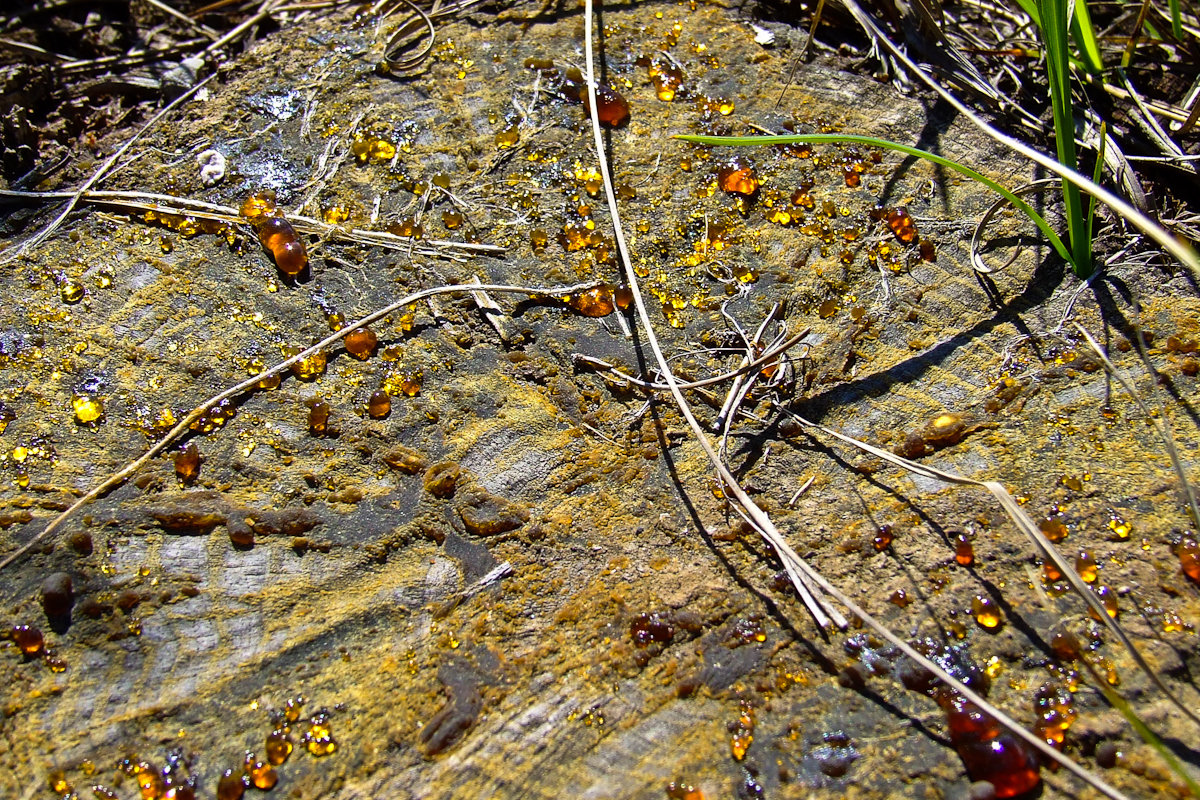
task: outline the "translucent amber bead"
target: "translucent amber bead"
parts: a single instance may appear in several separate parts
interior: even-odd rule
[[[271,216],[260,220],[256,226],[256,232],[261,244],[272,251],[285,241],[291,241],[298,238],[295,229],[286,219],[276,216]]]
[[[368,400],[367,407],[368,414],[371,418],[378,419],[386,418],[390,414],[391,408],[391,399],[387,392],[381,389],[373,392]]]
[[[241,215],[253,222],[264,216],[275,213],[277,209],[275,193],[269,189],[252,195],[243,203],[240,211]]]
[[[72,409],[76,420],[79,424],[88,425],[99,421],[104,415],[103,401],[90,395],[84,394],[78,394],[72,400]]]
[[[197,477],[200,468],[201,458],[197,445],[193,442],[189,442],[177,452],[174,458],[174,465],[178,478],[185,483],[189,483]]]
[[[973,546],[969,538],[965,535],[960,535],[956,540],[956,546],[955,559],[957,563],[963,566],[971,566],[974,562],[974,557]]]
[[[602,317],[613,313],[615,307],[612,288],[607,286],[598,286],[568,297],[567,303],[571,308],[584,316],[591,317]]]
[[[280,271],[288,275],[294,276],[300,274],[308,264],[308,259],[306,249],[303,243],[299,239],[291,241],[284,241],[272,250],[276,264]]]
[[[376,334],[367,327],[359,327],[345,336],[344,343],[346,350],[356,357],[364,360],[370,357],[374,351],[378,342]]]
[[[325,370],[327,362],[327,358],[323,350],[318,350],[307,357],[291,365],[290,369],[295,376],[302,380],[313,380],[323,374]]]
[[[744,161],[735,160],[721,167],[718,171],[718,182],[722,191],[731,194],[737,194],[748,197],[754,195],[758,190],[760,184],[752,165]]]
[[[975,597],[972,603],[972,612],[979,624],[983,627],[989,629],[996,629],[1001,623],[1003,618],[1000,610],[994,601],[990,598],[981,595]]]
[[[619,127],[627,122],[630,117],[630,111],[629,104],[620,93],[608,86],[601,85],[596,88],[597,110],[597,116],[601,124],[611,128]],[[581,92],[581,99],[587,108],[589,101],[589,95]]]
[[[1194,540],[1186,539],[1176,549],[1176,555],[1180,562],[1182,570],[1187,577],[1193,581],[1200,582],[1200,546]]]
[[[217,800],[241,800],[244,794],[245,788],[245,783],[242,774],[226,770],[223,776],[218,780],[216,792],[216,796]]]
[[[283,730],[277,729],[267,736],[265,747],[268,763],[277,766],[287,761],[293,749],[293,744],[289,735]]]
[[[13,627],[10,632],[11,639],[22,653],[28,656],[35,656],[42,652],[45,646],[43,634],[38,628],[27,625],[19,625]]]
[[[255,762],[249,769],[248,774],[251,782],[255,788],[264,791],[269,791],[276,785],[278,778],[277,772],[273,766],[267,763],[259,762]]]
[[[325,434],[328,428],[328,422],[331,411],[329,404],[320,398],[314,398],[309,404],[308,428],[313,435],[319,436]]]

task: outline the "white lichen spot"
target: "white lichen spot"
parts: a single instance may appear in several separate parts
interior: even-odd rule
[[[206,186],[214,185],[223,179],[226,171],[226,157],[215,149],[209,149],[200,153],[197,157],[197,163],[200,168],[200,175],[202,183]]]

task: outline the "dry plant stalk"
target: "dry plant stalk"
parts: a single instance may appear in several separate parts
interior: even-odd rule
[[[563,287],[530,287],[502,284],[457,284],[440,286],[416,292],[406,296],[346,325],[305,350],[264,370],[257,374],[208,398],[183,417],[174,427],[144,453],[94,487],[56,517],[39,533],[0,563],[0,570],[12,564],[40,542],[51,536],[79,509],[124,482],[152,459],[187,433],[191,424],[218,403],[253,389],[263,380],[281,374],[295,364],[336,343],[355,330],[373,323],[406,306],[440,294],[461,293],[470,294],[480,291],[523,294],[535,297],[555,298],[593,288],[597,285],[595,281]]]

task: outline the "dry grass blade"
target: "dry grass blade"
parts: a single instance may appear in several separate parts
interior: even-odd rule
[[[805,330],[766,350],[758,357],[734,370],[707,378],[694,381],[676,383],[682,389],[696,389],[724,382],[757,369],[775,360],[797,344],[810,333],[811,328]],[[643,380],[622,371],[610,363],[582,354],[572,354],[572,360],[577,364],[581,364],[607,371],[621,380],[644,389],[659,390],[670,390],[667,384]]]
[[[1196,724],[1200,726],[1200,716],[1174,695],[1147,661],[1122,628],[1107,612],[1100,600],[1092,590],[1078,575],[1075,570],[1044,535],[1037,524],[1024,510],[1003,485],[995,481],[981,481],[918,463],[853,438],[835,430],[810,421],[780,406],[780,408],[803,426],[818,430],[881,459],[914,473],[951,484],[973,486],[985,489],[995,498],[1012,521],[1037,547],[1044,557],[1053,562],[1075,590],[1093,611],[1095,617],[1105,623],[1130,654],[1138,666],[1170,701]]]
[[[66,206],[54,220],[44,228],[21,244],[16,251],[0,260],[0,264],[5,264],[36,247],[56,230],[76,206],[84,194],[102,179],[143,134],[175,108],[185,102],[217,76],[213,75],[195,85],[165,106],[141,127],[97,169],[85,183],[72,193]]]
[[[593,0],[586,0],[584,21],[585,25],[586,81],[589,99],[588,107],[596,153],[604,185],[605,195],[626,280],[632,292],[638,318],[649,346],[679,410],[708,458],[736,503],[735,507],[759,533],[779,556],[800,597],[820,627],[827,627],[831,621],[841,629],[848,625],[844,615],[824,599],[814,582],[815,570],[795,553],[766,513],[759,508],[740,486],[734,476],[722,462],[690,408],[660,346],[649,317],[622,228],[610,170],[607,162],[597,109],[594,54],[592,41],[594,20]]]
[[[451,252],[469,255],[491,254],[497,255],[505,252],[505,248],[495,245],[432,239],[417,240],[384,231],[349,228],[332,225],[311,217],[297,214],[285,214],[286,218],[301,232],[318,234],[327,240],[347,241],[401,251],[423,256],[450,257]],[[127,209],[194,217],[234,224],[246,222],[237,209],[230,207],[187,198],[143,192],[109,191],[85,192],[80,199],[84,201]],[[53,199],[74,197],[75,193],[61,192],[25,192],[0,189],[0,197],[35,199]]]
[[[356,329],[369,325],[404,307],[437,295],[455,293],[469,294],[480,291],[522,294],[534,297],[555,297],[595,288],[596,282],[559,287],[530,287],[502,284],[457,284],[441,286],[416,292],[406,296],[346,325],[310,347],[271,367],[206,399],[187,414],[169,431],[144,453],[94,487],[51,521],[42,531],[0,562],[1,571],[55,532],[79,509],[125,481],[152,459],[187,433],[191,425],[216,404],[254,389],[261,381],[281,374],[299,362],[335,344]]]

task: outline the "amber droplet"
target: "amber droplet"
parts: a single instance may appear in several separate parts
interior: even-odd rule
[[[717,174],[719,186],[724,192],[748,197],[752,196],[758,191],[760,184],[752,164],[740,159],[735,159],[720,167]]]
[[[197,445],[193,442],[189,442],[180,449],[174,456],[174,465],[177,476],[180,481],[187,483],[193,482],[198,475],[201,464],[201,457]]]
[[[10,630],[10,637],[23,654],[30,656],[35,656],[42,652],[45,646],[43,634],[38,628],[27,625],[17,625]]]
[[[1072,662],[1078,660],[1082,653],[1081,645],[1077,637],[1068,631],[1063,631],[1053,635],[1050,642],[1050,646],[1055,656],[1061,660]]]
[[[253,223],[262,217],[276,213],[277,209],[275,192],[271,190],[265,190],[251,195],[243,204],[240,210],[241,215]]]
[[[629,286],[623,284],[614,290],[614,301],[617,307],[623,311],[627,311],[634,303],[634,299],[632,291]]]
[[[346,335],[344,339],[346,350],[359,359],[366,360],[372,355],[377,345],[378,340],[376,335],[369,327],[360,327]]]
[[[84,425],[90,425],[96,423],[102,419],[104,415],[103,403],[100,399],[87,394],[76,394],[72,400],[72,409],[77,423]]]
[[[261,244],[267,249],[273,251],[287,241],[293,241],[298,238],[295,229],[286,219],[276,216],[271,216],[260,219],[256,224],[256,233]]]
[[[599,84],[596,88],[597,110],[597,116],[601,124],[610,128],[615,128],[624,125],[630,119],[630,111],[629,104],[621,94],[611,87]],[[585,107],[585,110],[589,110],[589,94],[585,91],[579,95]]]
[[[1096,588],[1095,592],[1103,607],[1108,616],[1115,619],[1119,616],[1120,609],[1118,600],[1115,593],[1108,587],[1103,585]],[[1088,611],[1090,616],[1097,621],[1101,621],[1101,619],[1095,610],[1089,606]]]
[[[879,527],[873,539],[873,545],[875,550],[880,551],[886,550],[892,543],[894,539],[893,527],[887,523]]]
[[[1114,537],[1119,540],[1127,540],[1130,536],[1132,532],[1132,525],[1114,511],[1110,515],[1108,526]]]
[[[535,254],[541,254],[546,248],[548,241],[548,234],[543,230],[539,229],[535,229],[530,232],[530,240],[531,248]]]
[[[1098,577],[1098,566],[1093,556],[1088,551],[1081,551],[1075,561],[1075,570],[1083,581],[1087,583],[1092,583],[1096,581]]]
[[[1193,581],[1200,582],[1200,546],[1193,539],[1185,539],[1176,547],[1176,555],[1180,562],[1182,570],[1187,577]]]
[[[888,226],[898,240],[906,244],[912,244],[917,238],[917,233],[913,219],[909,214],[906,208],[902,206],[888,212],[886,219]]]
[[[666,793],[669,800],[706,800],[702,791],[681,779],[669,783],[666,789]]]
[[[598,286],[570,296],[566,302],[573,309],[584,316],[591,317],[602,317],[611,314],[615,309],[612,287],[608,286]]]
[[[847,169],[843,171],[844,183],[849,188],[857,188],[861,183],[861,177],[859,173],[851,169]]]
[[[1041,531],[1052,542],[1056,542],[1060,541],[1066,537],[1068,533],[1068,529],[1060,514],[1055,514],[1041,519],[1038,524]]]
[[[1003,620],[1002,614],[995,601],[988,597],[978,594],[973,600],[971,610],[978,624],[987,629],[995,629],[999,627]]]
[[[245,788],[244,776],[240,773],[235,773],[231,770],[227,770],[217,782],[216,796],[217,800],[241,800],[244,794]]]
[[[900,608],[905,608],[912,603],[912,599],[904,589],[897,589],[891,593],[888,599],[889,602]]]
[[[274,767],[270,764],[262,762],[255,762],[249,769],[248,775],[253,786],[258,789],[264,791],[269,791],[274,788],[278,780],[278,776]]]
[[[85,288],[79,283],[73,280],[65,280],[60,287],[60,294],[64,303],[71,304],[77,303],[83,299],[86,293]]]
[[[390,414],[391,408],[391,401],[390,397],[386,391],[380,389],[372,393],[369,398],[367,404],[367,411],[369,416],[374,419],[381,419],[385,418]]]
[[[328,722],[328,716],[322,712],[311,717],[308,731],[303,735],[302,740],[311,755],[319,757],[331,754],[336,751],[338,745],[331,732]]]
[[[166,787],[162,775],[149,764],[143,763],[138,765],[135,777],[143,800],[158,800],[163,796]]]
[[[1043,564],[1042,574],[1043,572],[1043,581],[1047,583],[1052,583],[1061,580],[1063,576],[1061,571],[1054,562],[1048,561]]]
[[[290,370],[298,379],[309,381],[313,380],[324,373],[327,363],[327,358],[324,350],[318,350],[291,365]]]
[[[962,566],[971,566],[974,562],[974,553],[972,543],[967,535],[963,534],[956,537],[955,550],[955,561]]]
[[[267,736],[265,747],[268,763],[275,766],[281,765],[287,761],[293,750],[293,744],[289,735],[283,730],[277,729]]]
[[[497,148],[504,149],[508,149],[517,145],[520,139],[519,126],[515,123],[511,123],[495,134],[494,140]]]
[[[328,429],[328,422],[331,411],[329,404],[321,398],[313,398],[309,403],[308,426],[311,434],[315,436],[320,436],[325,434]]]
[[[459,211],[448,210],[443,212],[442,219],[444,227],[450,230],[458,229],[462,224],[464,220],[464,216]]]
[[[933,242],[928,239],[922,238],[919,244],[919,251],[921,259],[928,263],[932,263],[936,262],[936,248]]]
[[[290,276],[298,275],[304,270],[308,263],[308,259],[305,246],[299,239],[284,242],[272,251],[278,268],[282,272]]]

